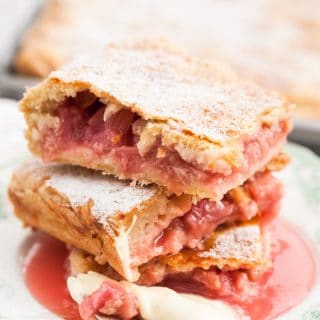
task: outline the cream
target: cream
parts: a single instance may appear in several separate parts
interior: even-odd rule
[[[224,320],[234,320],[239,319],[236,313],[231,307],[219,300],[210,300],[199,296],[188,294],[180,294],[170,289],[163,287],[149,287],[139,286],[125,281],[121,283],[132,293],[137,297],[138,305],[142,318],[146,320],[165,320],[169,319],[178,320],[210,320],[215,319]],[[80,305],[84,297],[91,294],[99,288],[105,278],[103,275],[93,272],[86,274],[80,274],[75,277],[69,277],[67,282],[70,293],[73,299]]]
[[[137,297],[140,312],[143,319],[150,320],[165,320],[169,319],[176,320],[211,320],[215,319],[224,320],[233,320],[238,318],[233,309],[221,301],[217,300],[210,300],[196,295],[188,294],[180,294],[168,288],[162,287],[149,287],[139,286],[129,283],[125,283],[126,287]]]
[[[128,236],[132,229],[137,219],[137,215],[134,215],[130,226],[126,231],[123,227],[119,232],[119,236],[114,238],[115,242],[115,246],[120,258],[120,260],[122,263],[123,272],[125,277],[130,281],[135,281],[138,279],[139,275],[137,271],[131,269],[131,260],[130,253]]]

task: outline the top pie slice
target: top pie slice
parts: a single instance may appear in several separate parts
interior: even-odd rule
[[[122,179],[130,179],[144,183],[156,183],[177,194],[185,193],[215,200],[220,200],[227,191],[241,184],[257,171],[265,167],[268,162],[279,153],[291,128],[290,107],[286,101],[276,94],[262,89],[251,83],[241,81],[226,67],[218,63],[208,64],[187,55],[169,44],[140,41],[118,45],[111,45],[98,54],[79,58],[59,70],[52,73],[40,85],[28,90],[21,102],[28,126],[26,135],[31,151],[49,162],[58,162],[72,164],[99,170]]]

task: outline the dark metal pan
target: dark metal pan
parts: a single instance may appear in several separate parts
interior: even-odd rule
[[[40,79],[24,75],[17,74],[14,70],[12,63],[14,57],[19,47],[19,45],[24,34],[34,20],[38,13],[42,3],[42,0],[32,0],[23,2],[14,0],[8,7],[4,8],[4,14],[18,11],[22,13],[17,16],[15,20],[11,22],[9,35],[15,37],[15,39],[8,39],[1,44],[0,69],[0,96],[4,97],[20,99],[26,87],[31,86],[40,81]]]

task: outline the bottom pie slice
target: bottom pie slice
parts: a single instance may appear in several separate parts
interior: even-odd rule
[[[278,214],[282,193],[282,185],[269,171],[259,172],[243,185],[228,192],[221,201],[211,201],[204,199],[194,202],[192,196],[186,195],[176,196],[171,194],[165,189],[154,186],[138,186],[127,183],[94,171],[77,167],[58,165],[45,165],[37,161],[30,161],[16,170],[9,187],[9,195],[14,207],[16,215],[27,225],[42,230],[66,243],[90,253],[100,265],[108,264],[128,281],[134,282],[140,278],[141,266],[162,256],[174,255],[164,263],[172,268],[183,261],[182,255],[173,256],[183,250],[187,256],[189,250],[202,250],[216,229],[222,225],[251,220],[258,216],[264,222]]]

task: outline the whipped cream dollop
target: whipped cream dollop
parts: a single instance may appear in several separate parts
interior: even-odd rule
[[[168,288],[162,287],[150,287],[140,286],[124,281],[122,283],[128,291],[134,294],[137,298],[140,313],[143,319],[148,320],[165,320],[169,319],[176,320],[210,320],[215,319],[224,320],[237,320],[239,318],[234,310],[224,302],[217,300],[210,300],[196,295],[188,294],[180,294]],[[105,276],[94,272],[89,272],[86,274],[79,274],[75,277],[69,277],[67,282],[70,293],[73,298],[79,305],[84,298],[97,290],[105,279]]]

